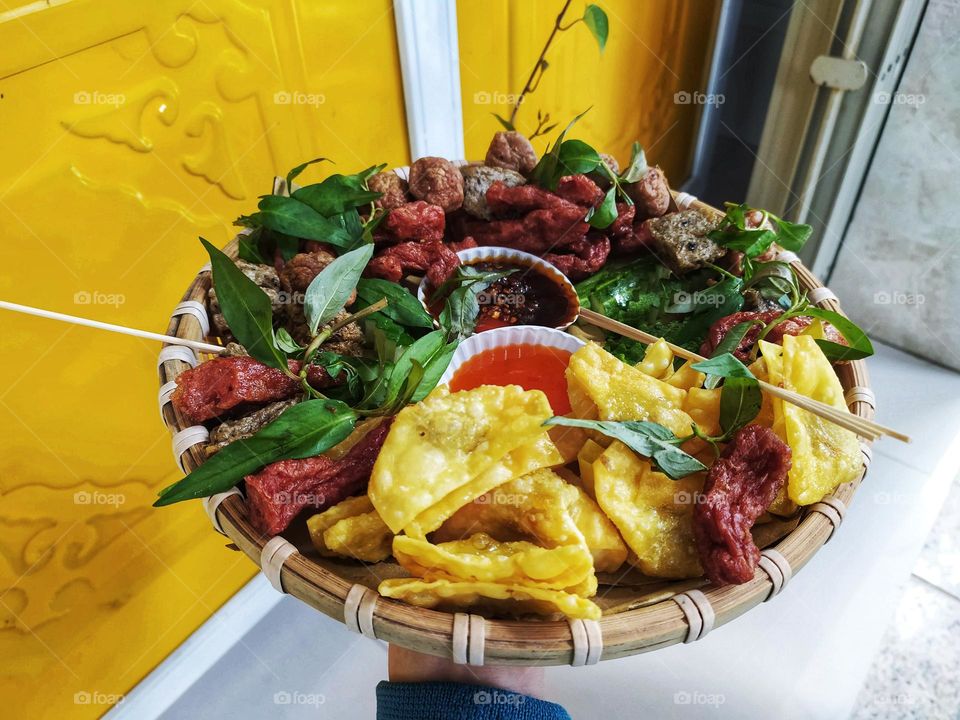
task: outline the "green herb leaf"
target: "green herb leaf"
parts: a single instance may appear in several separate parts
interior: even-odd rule
[[[286,181],[288,192],[292,183],[308,166],[328,160],[328,158],[319,157],[301,164],[290,170],[286,176]]]
[[[490,113],[495,117],[504,128],[505,130],[510,131],[515,131],[514,125],[507,119],[503,117],[496,113]]]
[[[309,185],[301,188],[294,192],[292,197],[310,207],[318,213],[326,217],[330,217],[370,203],[379,198],[382,194],[367,189],[362,174],[346,176],[337,174],[329,177],[320,183]]]
[[[735,375],[726,377],[722,387],[720,401],[720,425],[724,434],[722,439],[727,439],[738,430],[753,420],[759,412],[762,404],[762,395],[759,383],[756,378]]]
[[[388,301],[388,306],[381,312],[399,324],[410,327],[427,328],[433,328],[433,319],[414,296],[402,286],[396,283],[381,279],[362,278],[357,284],[357,293],[359,298],[369,305],[374,303],[385,297]]]
[[[433,388],[445,370],[458,343],[447,343],[443,331],[434,331],[424,336],[405,349],[403,353],[396,362],[387,384],[386,404],[395,403],[402,395],[402,390],[415,363],[420,366],[422,372],[421,379],[408,397],[410,402],[417,402],[425,397]]]
[[[587,109],[575,117],[559,135],[553,145],[540,159],[537,164],[531,172],[530,177],[531,182],[551,191],[555,190],[562,174],[560,168],[560,150],[566,134],[591,108]]]
[[[273,329],[273,321],[271,300],[264,291],[245,275],[228,256],[204,239],[199,238],[210,256],[214,284],[223,315],[237,341],[245,347],[250,356],[272,367],[288,372],[286,355],[276,346]]]
[[[756,378],[753,374],[742,362],[729,352],[717,355],[717,353],[709,359],[697,363],[690,366],[695,370],[725,378]]]
[[[277,347],[288,355],[297,355],[302,352],[305,348],[297,343],[292,337],[285,327],[279,327],[275,333],[275,338]]]
[[[568,140],[561,144],[558,157],[561,176],[593,172],[602,162],[599,153],[586,143],[580,140]]]
[[[622,442],[639,454],[652,459],[663,473],[675,480],[708,469],[700,461],[683,451],[679,446],[683,441],[662,425],[647,421],[614,421],[584,420],[559,416],[548,419],[543,425],[560,425],[593,429]]]
[[[346,438],[354,427],[358,415],[343,403],[332,400],[309,400],[290,407],[277,418],[249,438],[231,443],[210,458],[206,462],[183,479],[162,491],[154,506],[164,506],[190,499],[204,497],[228,490],[245,477],[278,460],[311,457],[321,454]]]
[[[713,357],[719,356],[732,353],[737,349],[748,331],[755,323],[747,321],[738,324],[729,330],[714,350]],[[704,382],[705,389],[714,389],[722,378],[721,375],[708,374]]]
[[[797,313],[827,321],[835,327],[849,344],[848,346],[818,338],[816,342],[831,362],[859,360],[871,356],[875,353],[872,344],[865,332],[852,321],[839,313],[829,310],[812,306],[807,306]]]
[[[591,208],[585,218],[591,226],[601,229],[609,227],[618,216],[618,211],[616,205],[616,186],[612,185],[606,193],[602,202],[597,208]]]
[[[361,274],[372,256],[374,247],[371,243],[338,257],[323,269],[308,286],[304,296],[304,311],[311,333],[316,334],[318,327],[328,322],[342,310],[357,284]]]
[[[297,238],[326,242],[339,247],[347,247],[352,239],[344,230],[309,206],[292,197],[268,195],[262,197],[258,205],[260,211],[249,216],[242,216],[234,223],[246,227],[262,227]]]
[[[584,22],[597,42],[600,51],[603,52],[609,35],[609,25],[608,18],[604,10],[594,4],[588,4],[585,9],[583,17]]]
[[[256,228],[249,232],[241,232],[238,236],[238,255],[239,259],[252,263],[263,264],[269,264],[260,251],[259,243],[263,232],[263,228]]]
[[[797,224],[777,218],[772,218],[774,223],[778,229],[776,242],[785,249],[795,252],[799,251],[809,239],[812,234],[812,227],[805,224]]]
[[[643,179],[646,175],[649,169],[643,148],[640,143],[635,141],[632,145],[631,152],[631,159],[629,165],[620,177],[621,182],[626,183],[636,183]]]

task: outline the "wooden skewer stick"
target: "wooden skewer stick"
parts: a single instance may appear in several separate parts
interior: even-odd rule
[[[0,309],[5,309],[30,315],[113,332],[126,335],[177,345],[185,346],[198,351],[219,354],[225,353],[225,348],[221,346],[127,327],[69,315],[4,301],[0,301]]]
[[[909,443],[909,436],[887,427],[848,412],[769,383],[760,380],[760,386],[765,392],[832,422],[870,440],[874,440],[884,435]],[[656,343],[660,338],[585,308],[580,308],[580,317],[596,326],[634,340],[648,344]],[[703,356],[667,342],[674,355],[697,362],[705,360]]]

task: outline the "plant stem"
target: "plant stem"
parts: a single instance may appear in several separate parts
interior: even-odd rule
[[[573,0],[566,0],[560,12],[557,17],[553,28],[531,72],[523,89],[517,99],[512,110],[509,120],[510,124],[513,125],[521,104],[524,98],[533,88],[533,84],[538,72],[542,72],[541,66],[545,59],[546,54],[557,33],[566,28],[561,28],[563,19]]]
[[[324,342],[333,334],[343,327],[349,324],[381,310],[387,306],[388,302],[386,298],[382,298],[381,300],[330,325],[315,336],[306,349],[304,355],[304,366],[301,372],[301,377],[305,377],[306,369],[313,356]]]

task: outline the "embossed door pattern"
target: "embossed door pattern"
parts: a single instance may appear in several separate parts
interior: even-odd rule
[[[392,9],[388,1],[332,2],[75,0],[48,5],[7,0],[0,11],[0,298],[158,331],[204,259],[197,235],[223,245],[233,233],[232,219],[253,208],[274,175],[315,156],[328,156],[344,168],[409,161]],[[240,555],[226,552],[196,502],[158,512],[149,508],[157,489],[177,478],[168,435],[156,413],[156,344],[4,313],[0,318],[0,649],[4,661],[0,692],[8,717],[96,717],[103,713],[239,588],[255,571]]]

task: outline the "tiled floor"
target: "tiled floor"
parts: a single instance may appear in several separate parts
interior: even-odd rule
[[[892,622],[888,629],[859,696],[851,720],[931,720],[960,718],[960,575],[960,478],[958,478],[926,543]]]

